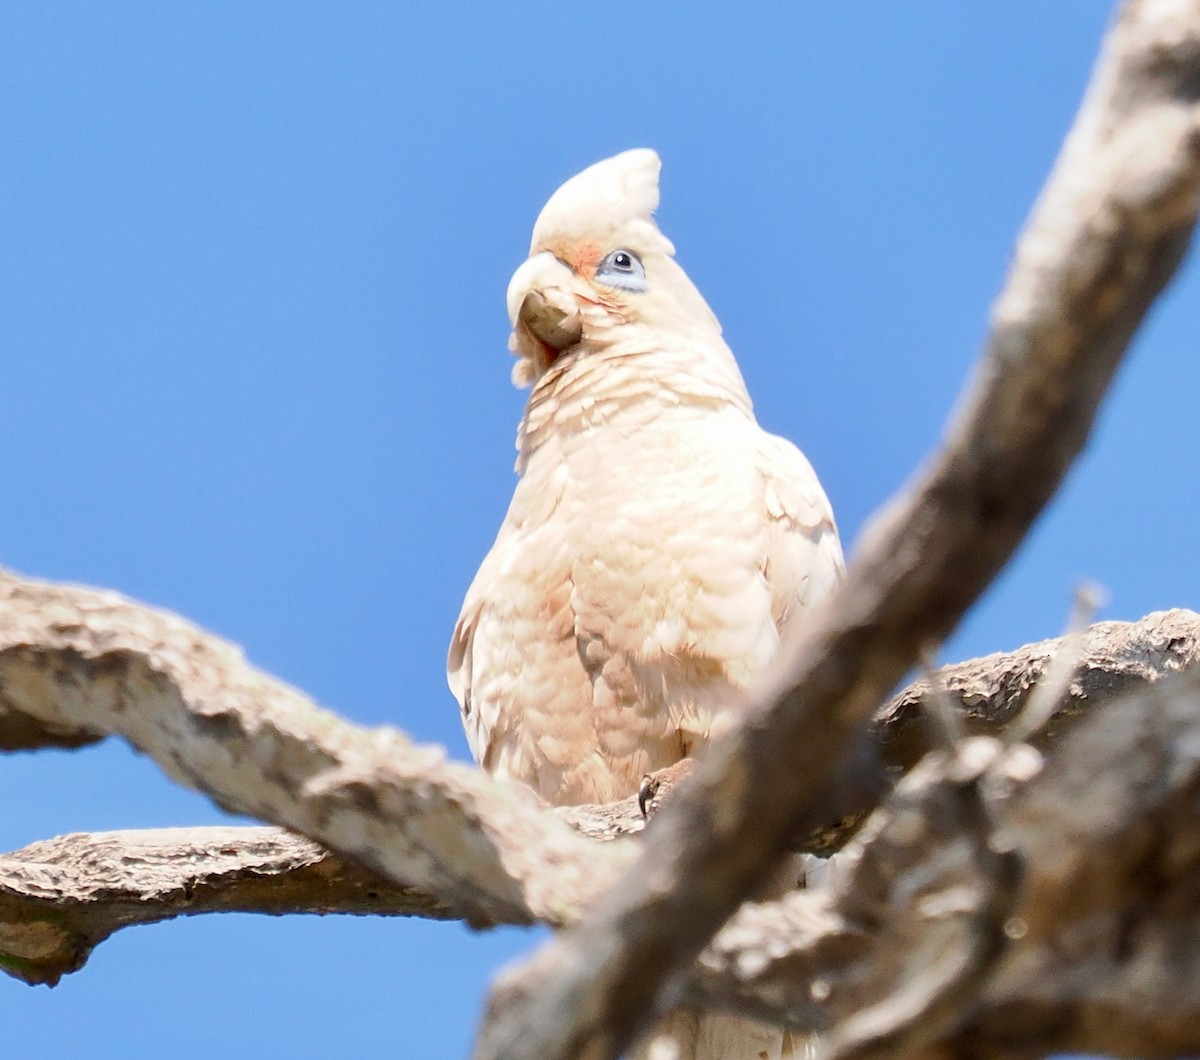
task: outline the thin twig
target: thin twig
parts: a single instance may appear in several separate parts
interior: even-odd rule
[[[927,645],[921,652],[920,672],[928,690],[923,705],[922,718],[928,735],[931,748],[952,752],[965,736],[961,721],[950,698],[948,690],[937,667],[933,649]]]
[[[1015,723],[1009,726],[1006,738],[1010,744],[1024,743],[1035,733],[1043,728],[1067,693],[1085,652],[1087,630],[1097,609],[1103,605],[1106,594],[1104,589],[1092,583],[1084,583],[1077,587],[1068,621],[1048,669],[1044,673]]]

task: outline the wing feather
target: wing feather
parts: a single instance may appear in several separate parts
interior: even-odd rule
[[[844,560],[830,503],[810,463],[800,450],[788,440],[763,432],[759,446],[759,467],[764,481],[764,499],[768,520],[764,575],[771,589],[774,618],[782,639],[793,622],[830,594],[844,577]]]

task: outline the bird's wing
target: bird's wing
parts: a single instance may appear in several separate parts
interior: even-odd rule
[[[844,575],[844,561],[830,503],[810,463],[795,445],[783,438],[763,432],[759,445],[759,467],[764,481],[764,499],[768,524],[764,575],[771,589],[774,618],[782,639],[791,623],[832,592]]]
[[[447,659],[447,681],[458,703],[465,732],[472,755],[482,766],[488,759],[492,732],[496,729],[498,720],[495,709],[484,711],[475,694],[475,649],[477,632],[487,613],[492,586],[497,582],[499,571],[505,566],[502,557],[507,545],[511,549],[511,542],[504,542],[504,529],[478,571],[468,590],[452,636]]]
[[[550,475],[543,481],[522,478],[500,533],[470,587],[452,637],[447,664],[448,683],[457,698],[472,755],[485,769],[523,781],[549,801],[603,801],[602,781],[609,771],[597,743],[592,681],[580,655],[573,604],[574,582],[570,520],[564,517],[560,482]]]

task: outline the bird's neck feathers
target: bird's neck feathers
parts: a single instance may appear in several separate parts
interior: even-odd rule
[[[550,439],[590,431],[602,425],[633,428],[661,415],[687,415],[716,410],[734,410],[753,420],[752,404],[734,357],[715,327],[706,333],[666,330],[641,323],[626,323],[613,330],[611,341],[589,340],[564,355],[535,381],[517,433],[518,473],[522,472],[530,457]]]
[[[699,292],[673,258],[674,248],[652,219],[659,202],[659,158],[651,149],[633,149],[597,163],[566,181],[548,200],[534,226],[530,262],[543,261],[536,268],[566,267],[584,278],[577,285],[580,342],[563,350],[544,368],[528,355],[519,364],[513,380],[533,387],[518,433],[519,473],[547,442],[560,439],[567,450],[582,435],[609,425],[631,434],[657,417],[731,412],[753,418],[751,403],[735,360],[721,336],[720,324]],[[641,274],[636,284],[592,282],[605,256],[620,249],[636,257]],[[509,312],[515,326],[530,275],[518,270],[509,289]],[[608,285],[616,289],[610,297],[600,290]],[[571,287],[565,274],[555,282]]]

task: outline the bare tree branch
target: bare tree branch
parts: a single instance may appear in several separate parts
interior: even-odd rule
[[[848,849],[832,892],[798,892],[775,904],[747,906],[725,927],[681,986],[681,998],[828,1033],[838,1055],[1033,1056],[1055,1048],[1167,1055],[1200,1051],[1200,977],[1200,710],[1200,675],[1194,666],[1200,615],[1170,611],[1131,624],[1103,623],[1090,630],[1087,655],[1050,743],[1051,765],[1038,773],[1035,752],[997,754],[997,745],[967,743],[954,758],[931,756],[913,771]],[[427,916],[472,915],[477,907],[458,908],[341,861],[307,841],[267,827],[73,836],[32,846],[0,860],[0,967],[28,981],[51,982],[86,958],[91,947],[124,924],[217,910],[386,912]],[[1049,642],[947,669],[946,683],[974,714],[1000,727],[1054,648]],[[999,826],[1000,849],[1016,851],[1028,874],[1019,890],[1012,889],[1008,854],[995,854],[977,802],[980,777]],[[579,808],[573,822],[591,834],[610,835],[626,809]],[[0,698],[11,707],[26,664],[0,651]],[[76,589],[53,595],[58,620],[79,602]],[[1108,690],[1134,681],[1142,687],[1128,702],[1116,704]],[[1161,690],[1150,682],[1179,668],[1189,672]],[[889,720],[916,697],[911,689],[898,697]],[[164,617],[152,613],[133,624],[155,630]],[[557,898],[559,909],[577,904],[577,891]],[[992,709],[983,708],[976,696],[992,687]],[[129,694],[133,699],[152,687],[141,681]],[[121,603],[108,620],[130,617]]]
[[[36,843],[0,857],[0,969],[30,984],[56,984],[62,976],[82,969],[95,947],[121,928],[210,913],[402,915],[436,919],[468,920],[480,927],[532,922],[532,911],[506,919],[481,921],[477,907],[449,903],[417,888],[398,884],[379,874],[329,852],[312,841],[278,828],[265,826],[217,826],[72,834]],[[617,805],[544,811],[565,819],[577,832],[601,841],[638,833],[645,824],[633,798]],[[583,899],[577,892],[561,895],[563,909]]]
[[[1152,613],[1135,622],[1106,621],[1094,624],[1087,630],[1085,643],[1067,691],[1047,723],[1031,739],[1035,746],[1046,748],[1083,717],[1094,704],[1106,702],[1164,676],[1190,669],[1200,660],[1200,614],[1178,609]],[[1063,638],[1055,638],[941,668],[937,673],[968,735],[1005,735],[1010,722],[1020,713],[1058,653]],[[899,692],[875,718],[882,759],[888,766],[908,770],[930,749],[920,717],[921,705],[929,693],[927,682],[920,679]]]
[[[1001,816],[1001,838],[1016,845],[1029,872],[1013,920],[1014,941],[988,980],[977,1005],[963,1010],[961,1027],[943,1043],[941,1055],[986,1057],[1041,1056],[1054,1052],[1094,1052],[1130,1056],[1194,1056],[1200,1053],[1200,705],[1200,682],[1194,673],[1149,688],[1087,720],[1064,745],[1054,767],[1013,796]]]
[[[328,853],[311,841],[273,827],[165,829],[74,835],[35,844],[0,858],[0,966],[27,982],[50,983],[83,966],[94,947],[120,928],[188,915],[227,911],[278,913],[343,913],[468,918],[472,911],[392,881]],[[1106,622],[1091,626],[1076,676],[1043,739],[1048,748],[1096,704],[1110,701],[1120,691],[1139,687],[1200,662],[1200,615],[1186,611],[1152,613],[1136,623]],[[1055,654],[1060,641],[1052,640],[944,668],[937,676],[956,710],[976,733],[1002,734]],[[877,732],[883,761],[906,768],[922,751],[923,731],[915,719],[926,688],[920,681],[896,696],[879,718]],[[546,810],[584,835],[603,840],[639,833],[645,825],[634,797],[608,806],[563,807]],[[805,837],[801,849],[829,852],[847,839],[857,818]],[[948,821],[956,815],[941,807],[934,815]],[[563,906],[579,901],[578,896],[562,895]],[[0,685],[6,673],[0,656]]]
[[[1107,40],[1078,118],[1019,244],[1005,289],[996,305],[986,354],[938,457],[866,534],[843,587],[800,643],[792,645],[746,723],[702,763],[658,820],[654,840],[585,921],[544,948],[522,971],[505,975],[493,991],[476,1053],[477,1059],[616,1056],[649,1021],[715,931],[768,873],[803,810],[819,803],[874,710],[927,644],[942,639],[1010,556],[1086,441],[1098,403],[1135,329],[1185,253],[1194,225],[1200,182],[1200,5],[1193,0],[1130,0]]]
[[[443,919],[462,916],[460,912],[414,889],[402,887],[370,871],[326,853],[313,842],[272,827],[211,827],[76,834],[36,843],[0,859],[0,967],[28,983],[53,983],[82,966],[96,945],[120,928],[188,915],[219,912],[401,914]]]
[[[1172,1057],[1200,1055],[1200,673],[1192,670],[1103,705],[1062,736],[1044,769],[1037,752],[1024,746],[1005,753],[968,743],[953,760],[931,756],[910,774],[843,855],[848,865],[829,892],[798,892],[771,906],[745,906],[717,936],[681,994],[689,1002],[729,1007],[807,1031],[830,1032],[835,1054],[971,1058],[1039,1057],[1058,1052]],[[997,823],[991,842],[1023,866],[1023,878],[1015,892],[988,865],[979,830],[961,810],[963,770],[980,759],[988,806]],[[959,968],[943,978],[952,994],[930,991],[929,970]],[[998,917],[1003,917],[1003,940],[994,936]],[[916,1028],[914,1037],[886,1036]]]
[[[132,604],[115,594],[23,581],[0,571],[0,732],[30,720],[54,735],[116,733],[152,757],[174,779],[205,792],[223,807],[287,827],[452,907],[472,922],[564,923],[577,917],[589,898],[610,882],[631,853],[627,843],[595,844],[543,810],[527,788],[487,776],[473,767],[446,762],[440,748],[419,747],[394,729],[363,730],[319,708],[295,690],[247,665],[239,650],[171,615]]]
[[[830,890],[794,892],[779,902],[744,906],[704,951],[682,995],[692,1003],[729,1008],[805,1031],[836,1035],[825,1042],[836,1053],[855,1055],[904,1055],[954,1031],[963,1005],[972,1001],[1006,945],[1005,929],[1020,895],[1011,841],[993,846],[995,789],[1002,785],[1006,798],[1040,772],[1038,754],[1004,756],[1002,745],[990,738],[972,738],[952,754],[932,754],[907,776],[840,857]]]

